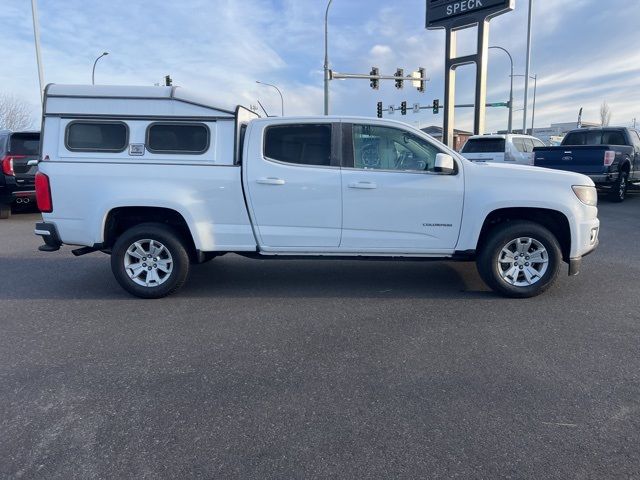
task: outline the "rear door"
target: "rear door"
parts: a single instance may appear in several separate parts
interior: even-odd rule
[[[15,132],[10,135],[7,155],[11,156],[13,160],[13,167],[18,187],[33,187],[35,175],[37,171],[37,164],[31,161],[37,161],[39,157],[40,132]],[[30,161],[34,165],[29,165]]]
[[[244,164],[250,211],[261,246],[287,249],[302,247],[327,248],[338,247],[340,243],[342,219],[342,202],[339,149],[339,124],[316,122],[290,124],[284,122],[268,126],[262,130],[262,142],[252,141],[248,160]]]
[[[502,138],[470,138],[465,144],[460,153],[466,158],[471,161],[501,162],[505,161],[506,141]]]

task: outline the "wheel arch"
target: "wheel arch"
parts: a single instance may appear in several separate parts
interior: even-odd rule
[[[105,250],[110,250],[113,245],[119,236],[127,230],[137,225],[148,223],[156,223],[166,225],[178,233],[183,240],[191,261],[200,261],[200,253],[197,249],[193,234],[184,216],[176,210],[164,207],[146,206],[120,206],[115,207],[108,211],[104,219],[103,226],[103,245]]]
[[[491,211],[485,218],[481,229],[476,248],[476,251],[480,251],[485,243],[490,232],[499,226],[511,221],[520,220],[525,220],[537,223],[548,229],[557,239],[560,245],[562,253],[563,261],[568,262],[570,258],[571,246],[571,232],[569,220],[563,212],[556,210],[544,208],[528,207],[516,207],[514,208],[502,208]]]

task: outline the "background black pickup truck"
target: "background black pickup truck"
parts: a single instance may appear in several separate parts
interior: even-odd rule
[[[640,182],[640,134],[635,130],[627,128],[588,128],[569,131],[559,147],[535,147],[534,152],[534,162],[536,166],[582,173],[590,177],[598,188],[608,190],[612,200],[620,202],[624,200],[629,184],[633,182]]]
[[[37,161],[39,157],[40,132],[17,132],[1,131],[0,136],[0,218],[9,218],[12,204],[20,206],[31,204],[35,202],[35,176],[37,169]]]

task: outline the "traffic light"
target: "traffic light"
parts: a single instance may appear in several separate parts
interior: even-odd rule
[[[420,83],[417,89],[421,94],[425,91],[426,77],[426,73],[425,69],[421,67],[421,68],[418,69],[420,81]]]
[[[383,106],[382,102],[378,102],[377,105],[377,118],[382,118],[383,114]]]
[[[399,78],[395,80],[395,86],[398,90],[403,88],[403,82],[404,72],[402,68],[398,68],[395,74],[395,77],[399,77]]]
[[[407,103],[408,102],[405,101],[401,102],[401,113],[402,115],[406,115],[407,113]]]
[[[172,80],[170,76],[171,75],[166,75],[165,78],[165,86],[172,86]]]
[[[434,114],[438,114],[439,112],[439,107],[440,109],[439,103],[439,99],[435,99],[433,102],[433,112]]]
[[[371,88],[375,90],[379,90],[379,79],[377,78],[371,78],[370,83]],[[376,67],[372,67],[372,69],[370,73],[370,76],[375,77],[379,76],[379,69]]]

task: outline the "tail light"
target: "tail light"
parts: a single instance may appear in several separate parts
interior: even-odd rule
[[[15,158],[16,159],[25,158],[25,155],[6,155],[1,161],[1,167],[3,174],[10,176],[15,176],[14,166],[13,162]]]
[[[36,201],[39,210],[44,213],[49,213],[53,211],[51,192],[49,178],[46,174],[37,171],[35,178]]]
[[[615,159],[616,153],[615,151],[606,151],[604,155],[604,166],[611,166],[613,163]]]

